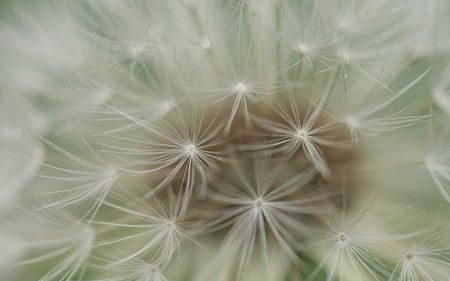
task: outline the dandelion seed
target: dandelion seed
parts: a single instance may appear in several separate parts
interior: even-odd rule
[[[388,88],[387,88],[392,94],[372,104],[361,109],[351,111],[345,114],[343,118],[335,117],[338,121],[340,118],[347,127],[353,141],[357,141],[360,134],[372,136],[400,128],[410,126],[428,117],[424,115],[414,116],[406,116],[404,117],[398,116],[402,110],[384,116],[378,117],[376,115],[390,105],[396,100],[406,93],[425,76],[429,72],[427,70],[407,85],[398,91],[394,92]]]
[[[111,253],[107,253],[109,257],[104,260],[99,258],[100,262],[104,262],[107,264],[98,266],[97,267],[109,273],[110,277],[103,278],[102,281],[127,281],[131,280],[136,281],[167,281],[167,280],[162,273],[162,267],[157,264],[140,259],[135,258],[124,262],[120,264],[117,264],[113,261],[118,260],[124,260],[119,254]]]
[[[204,194],[206,186],[207,175],[217,169],[219,163],[225,160],[223,152],[218,149],[224,141],[217,138],[223,129],[220,123],[215,123],[218,117],[214,114],[211,120],[204,120],[201,115],[191,114],[190,120],[176,119],[182,114],[178,113],[161,120],[157,123],[148,123],[130,116],[131,120],[147,134],[143,136],[123,137],[113,137],[125,142],[124,146],[105,146],[109,149],[115,150],[120,154],[140,157],[132,163],[136,168],[129,168],[128,172],[139,174],[153,173],[161,176],[162,180],[153,187],[148,193],[148,198],[162,190],[174,180],[179,179],[184,188],[185,205],[193,193],[194,186],[198,185],[199,193]]]
[[[85,271],[96,236],[95,231],[90,226],[77,223],[74,218],[60,210],[55,208],[43,215],[34,215],[34,220],[41,223],[38,227],[27,230],[31,236],[26,242],[26,246],[34,256],[22,261],[18,265],[24,266],[29,264],[40,263],[58,258],[53,267],[38,280],[43,281],[51,281],[57,279],[63,281],[69,281],[78,276],[82,277]],[[44,250],[45,254],[38,254]],[[33,254],[35,250],[37,254]]]
[[[66,188],[42,192],[49,197],[50,203],[38,209],[43,209],[56,207],[61,208],[82,204],[90,200],[94,202],[86,211],[80,221],[86,217],[90,216],[90,219],[93,219],[111,191],[119,176],[119,172],[117,168],[108,163],[95,153],[91,147],[87,146],[87,151],[94,157],[94,161],[83,159],[57,146],[53,143],[48,141],[43,141],[67,160],[78,166],[77,168],[62,167],[57,164],[43,164],[43,170],[39,176],[47,181],[47,186],[56,182],[65,183]]]
[[[312,214],[319,211],[313,204],[326,199],[331,194],[304,195],[297,198],[296,193],[306,186],[312,181],[314,174],[312,170],[304,171],[295,175],[289,180],[278,185],[278,176],[281,171],[277,166],[271,167],[271,160],[266,159],[258,162],[253,162],[249,175],[242,169],[249,169],[238,165],[233,168],[233,175],[230,180],[236,177],[237,181],[227,181],[214,184],[214,193],[210,193],[210,200],[228,206],[225,210],[217,214],[217,218],[210,223],[210,231],[217,231],[221,229],[230,227],[224,241],[219,258],[228,258],[239,255],[238,270],[238,278],[246,269],[251,259],[256,246],[260,245],[262,261],[268,262],[267,250],[271,245],[272,238],[286,255],[294,262],[300,262],[296,252],[298,245],[295,233],[299,234],[309,231],[307,226],[300,219],[302,215]]]
[[[306,280],[316,280],[318,272],[321,268],[325,268],[327,272],[327,276],[325,280],[330,281],[335,279],[342,280],[374,280],[381,281],[386,274],[386,270],[387,266],[379,259],[381,252],[377,247],[384,237],[371,236],[367,234],[370,230],[364,231],[363,220],[364,210],[358,210],[358,213],[352,215],[348,214],[339,218],[331,214],[331,219],[328,223],[328,229],[314,234],[315,246],[323,249],[320,265],[312,273]]]
[[[118,198],[120,204],[105,202],[106,206],[119,211],[132,223],[127,223],[100,221],[94,221],[95,224],[100,225],[116,227],[132,230],[137,230],[137,233],[125,235],[114,239],[106,240],[95,244],[96,247],[101,247],[117,245],[128,242],[141,241],[141,247],[119,259],[113,262],[113,264],[121,264],[131,261],[136,258],[151,254],[152,260],[156,263],[165,263],[171,260],[173,254],[180,245],[183,240],[190,238],[185,229],[184,216],[185,211],[182,206],[182,197],[175,198],[174,194],[169,192],[168,206],[164,206],[159,202],[154,199],[154,208],[148,206],[141,202],[131,202],[127,199],[123,198]],[[124,207],[124,205],[130,205],[130,208]]]
[[[320,105],[311,110],[312,112],[308,110],[304,113],[300,111],[299,103],[291,94],[288,98],[288,104],[283,104],[277,103],[274,109],[274,113],[281,118],[281,121],[275,121],[260,117],[254,117],[256,125],[264,130],[260,136],[271,138],[259,144],[243,145],[241,147],[246,150],[266,150],[273,154],[281,152],[287,156],[287,159],[291,159],[299,149],[303,151],[306,157],[323,176],[327,177],[331,173],[329,169],[324,155],[319,146],[343,147],[344,141],[334,140],[327,137],[329,133],[333,139],[335,137],[332,132],[338,129],[338,124],[331,122],[329,123],[319,124],[318,120],[322,110]]]
[[[389,281],[393,280],[406,281],[445,280],[450,275],[450,257],[448,254],[450,250],[447,234],[445,231],[436,231],[436,233],[429,233],[423,237],[414,237],[417,239],[413,246],[403,254],[400,261],[397,265],[390,277]]]

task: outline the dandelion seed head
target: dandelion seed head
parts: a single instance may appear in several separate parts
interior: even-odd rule
[[[448,221],[449,184],[448,113],[450,112],[448,84],[450,45],[437,38],[448,38],[449,7],[446,0],[423,1],[297,0],[29,1],[30,6],[12,2],[1,5],[6,16],[0,25],[0,228],[17,228],[17,233],[26,237],[17,280],[35,278],[33,269],[43,270],[39,280],[167,281],[162,272],[170,276],[170,280],[441,281],[449,276],[449,241],[443,238],[449,231],[441,223]],[[406,217],[423,218],[424,223],[447,230],[436,239],[415,241],[420,221],[404,227],[385,214],[413,203]],[[433,135],[419,140],[416,135],[427,125],[420,122],[429,117]],[[397,157],[397,148],[413,151],[411,164],[408,157]],[[15,214],[17,202],[28,214]],[[27,224],[21,218],[30,216],[40,219]],[[439,197],[427,186],[434,185],[443,196]],[[426,53],[418,54],[425,41]],[[434,142],[436,132],[443,144]],[[426,173],[413,173],[417,167]]]

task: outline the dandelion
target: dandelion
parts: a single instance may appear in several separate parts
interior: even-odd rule
[[[450,274],[448,233],[450,180],[449,125],[450,6],[447,0],[212,0],[48,1],[3,1],[0,5],[0,214],[0,271],[9,281],[185,281],[189,280],[352,281],[445,281]]]

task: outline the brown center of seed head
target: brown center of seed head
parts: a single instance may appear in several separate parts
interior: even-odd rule
[[[248,102],[245,109],[240,106],[233,118],[231,127],[227,133],[224,128],[229,120],[233,105],[233,99],[223,101],[219,104],[201,106],[203,120],[196,129],[196,134],[206,136],[205,141],[199,146],[189,144],[184,146],[186,155],[196,155],[197,167],[187,161],[178,167],[178,171],[169,184],[179,196],[183,196],[184,192],[190,192],[187,213],[184,219],[193,221],[204,220],[198,217],[198,210],[218,211],[233,207],[210,199],[210,197],[222,192],[227,193],[218,186],[239,174],[250,179],[254,170],[253,166],[261,161],[269,161],[274,166],[269,168],[269,173],[282,164],[284,168],[274,181],[279,186],[297,174],[308,169],[316,168],[311,158],[306,154],[304,142],[310,138],[314,147],[322,157],[330,173],[326,177],[318,171],[306,188],[301,188],[296,192],[289,194],[288,199],[297,199],[309,192],[316,192],[345,195],[347,204],[357,190],[354,175],[354,164],[357,151],[351,148],[351,141],[343,126],[339,125],[324,113],[319,113],[312,126],[307,132],[304,128],[293,127],[292,121],[300,120],[301,126],[311,113],[309,99],[296,98],[292,100],[281,94],[275,99],[277,106],[273,105],[271,101]],[[340,195],[323,201],[319,201],[313,204],[326,204],[339,208],[342,201]],[[178,162],[160,171],[159,175],[164,179],[166,175],[170,175]],[[274,125],[284,128],[292,127],[291,140],[287,139],[289,134],[282,135]],[[186,191],[186,178],[189,173],[188,168],[192,174],[189,179],[194,181],[189,191]],[[318,139],[323,139],[325,143],[349,143],[348,147],[341,145],[323,145],[319,142],[313,142]],[[336,124],[314,134],[310,134],[314,129],[331,123]],[[166,192],[159,192],[155,194],[157,200],[164,201]],[[254,207],[261,209],[265,203],[259,199],[254,202]],[[215,155],[206,161],[204,155]],[[236,167],[236,162],[242,171],[233,171]],[[189,111],[184,120],[191,120]],[[222,189],[228,188],[229,184],[223,184]],[[157,185],[159,181],[154,181],[151,185]],[[271,121],[264,125],[264,120]],[[296,140],[299,146],[293,145]],[[295,102],[295,112],[292,102]],[[251,186],[256,190],[258,186]]]

